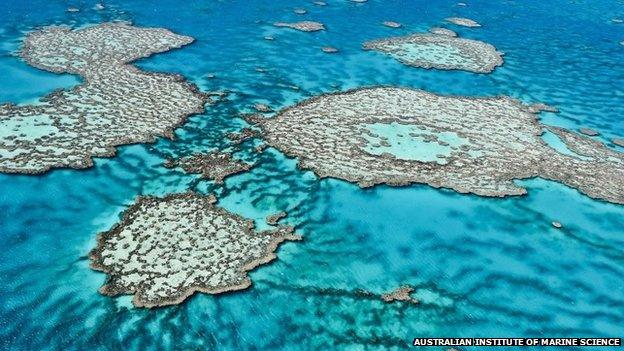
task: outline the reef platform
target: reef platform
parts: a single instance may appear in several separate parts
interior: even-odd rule
[[[93,165],[92,157],[110,157],[114,155],[116,146],[154,141],[157,136],[173,137],[173,130],[185,121],[189,115],[203,112],[205,104],[209,101],[209,95],[198,91],[196,86],[185,81],[181,76],[141,71],[129,63],[138,59],[184,46],[193,42],[193,38],[176,34],[166,29],[148,28],[139,28],[123,23],[106,23],[95,26],[74,30],[64,27],[48,27],[28,34],[19,55],[30,65],[50,72],[76,74],[82,77],[83,83],[69,90],[58,90],[46,96],[38,103],[29,105],[0,104],[0,172],[35,174],[45,172],[52,168],[87,168]]]
[[[370,187],[379,184],[402,186],[414,183],[422,183],[438,188],[449,188],[458,192],[497,197],[526,194],[527,190],[514,180],[538,177],[562,183],[594,198],[624,205],[624,155],[596,140],[566,129],[543,125],[538,120],[537,112],[549,108],[543,104],[527,105],[508,97],[475,98],[460,96],[441,96],[421,90],[392,87],[368,87],[315,97],[279,111],[274,118],[248,117],[248,121],[260,127],[266,143],[297,159],[299,168],[312,170],[320,177],[332,177],[356,183],[361,187]],[[547,130],[556,135],[567,148],[566,152],[551,147],[541,136]]]

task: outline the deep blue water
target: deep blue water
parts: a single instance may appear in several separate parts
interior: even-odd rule
[[[624,17],[624,2],[603,0],[549,1],[467,1],[468,7],[456,6],[456,1],[372,0],[360,5],[344,0],[327,0],[328,6],[320,7],[303,0],[221,1],[187,1],[107,0],[103,11],[93,10],[96,1],[3,0],[0,12],[0,102],[29,103],[57,88],[68,88],[81,82],[76,76],[50,74],[27,66],[14,55],[25,32],[49,24],[87,25],[120,18],[141,26],[163,27],[198,39],[192,46],[139,61],[138,65],[147,70],[181,73],[204,90],[231,91],[228,100],[209,107],[178,130],[176,140],[122,147],[116,158],[96,160],[96,166],[87,170],[56,170],[41,176],[0,175],[0,350],[51,350],[330,349],[404,349],[415,336],[510,337],[620,337],[624,336],[624,207],[597,201],[557,183],[537,179],[520,182],[530,190],[526,197],[488,199],[420,185],[401,188],[379,187],[363,190],[354,185],[331,179],[318,180],[312,173],[298,170],[294,161],[271,149],[260,156],[252,151],[256,141],[244,143],[236,155],[259,165],[250,172],[228,179],[222,188],[161,166],[166,157],[230,147],[223,135],[245,126],[239,115],[257,102],[267,103],[276,109],[322,92],[379,84],[421,88],[440,93],[479,96],[508,95],[530,102],[543,102],[561,109],[559,113],[542,113],[544,123],[572,128],[584,126],[601,131],[601,141],[624,135],[624,44],[624,25],[611,20]],[[260,227],[265,216],[280,210],[289,211],[288,223],[296,224],[305,241],[281,245],[279,259],[252,272],[253,288],[219,296],[197,295],[178,306],[149,310],[132,308],[129,297],[109,298],[97,293],[106,276],[90,270],[87,255],[95,243],[96,233],[109,229],[136,196],[189,190],[217,192],[221,206],[256,220]],[[489,75],[410,68],[381,54],[360,50],[366,40],[421,31],[440,24],[457,31],[461,36],[487,41],[505,53],[505,64]],[[416,286],[420,305],[390,304],[357,296],[357,288],[380,293],[405,284]],[[314,19],[326,24],[326,32],[306,33],[271,27],[271,22]],[[453,15],[476,19],[484,27],[472,29],[443,24],[442,19]],[[385,19],[400,22],[405,27],[395,30],[380,25]],[[335,46],[341,51],[333,56],[320,52],[323,46]],[[551,227],[553,219],[565,224],[561,231]],[[309,10],[304,16],[292,12],[297,6]],[[71,5],[82,10],[76,14],[65,11]],[[264,35],[275,36],[275,42],[263,40]]]

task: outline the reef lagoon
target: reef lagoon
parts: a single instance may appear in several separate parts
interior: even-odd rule
[[[1,139],[0,157],[6,161],[21,137],[42,154],[39,134],[45,95],[66,96],[78,120],[96,104],[73,100],[71,92],[86,86],[121,94],[125,107],[109,117],[130,115],[129,123],[113,129],[89,128],[99,133],[78,141],[90,146],[69,162],[26,163],[1,169],[0,184],[0,349],[5,350],[380,350],[409,348],[415,337],[624,337],[624,208],[619,191],[620,161],[624,148],[624,4],[620,1],[397,1],[390,0],[264,1],[49,1],[6,1],[0,14],[0,104]],[[544,133],[530,141],[556,151],[559,158],[586,161],[588,146],[600,144],[611,166],[599,175],[608,181],[583,186],[617,192],[610,203],[599,192],[578,191],[562,168],[553,182],[523,173],[514,196],[490,197],[417,183],[381,184],[362,188],[347,177],[324,177],[297,166],[300,160],[273,147],[248,121],[259,118],[274,118],[287,109],[320,96],[376,86],[403,88],[443,96],[478,98],[508,97],[530,107]],[[254,253],[254,268],[232,277],[241,288],[214,295],[209,287],[184,289],[182,303],[152,308],[133,305],[133,279],[114,297],[99,292],[111,277],[92,268],[95,259],[110,265],[93,250],[124,227],[119,226],[129,209],[171,198],[193,199],[188,191],[212,196],[203,211],[225,213],[247,235],[285,230],[284,236],[255,238],[268,248]],[[122,67],[123,78],[91,75],[109,71],[98,66],[50,72],[33,67],[23,59],[22,44],[48,26],[67,26],[51,33],[78,33],[111,21],[124,28],[150,28],[180,40],[168,43],[156,37],[161,49],[132,46],[132,62],[116,53],[102,59]],[[503,56],[490,70],[440,69],[451,54],[453,65],[463,52],[449,45],[462,39],[487,43]],[[372,155],[424,146],[426,135],[409,140],[410,128],[400,133],[368,120],[370,130],[361,143],[387,143]],[[404,64],[396,54],[364,49],[364,43],[416,35],[436,36],[434,55],[418,47],[401,48],[417,65]],[[443,166],[471,136],[436,130],[437,139],[419,159]],[[141,83],[156,91],[196,99],[192,104],[142,95]],[[33,123],[11,124],[14,111],[35,111]],[[149,101],[167,116],[145,114],[143,101]],[[590,142],[571,149],[568,132]],[[55,105],[51,119],[70,111]],[[179,88],[176,92],[154,83],[154,79]],[[448,347],[421,347],[425,350],[444,350]],[[146,219],[156,223],[167,214]],[[109,82],[125,83],[120,91]],[[152,120],[169,118],[155,127]],[[196,105],[209,100],[202,112]],[[229,231],[233,243],[241,238]],[[139,222],[132,232],[142,234]],[[40,61],[53,66],[59,61]]]

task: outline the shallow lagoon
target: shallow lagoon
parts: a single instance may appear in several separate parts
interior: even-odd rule
[[[374,84],[403,85],[446,94],[514,96],[528,102],[543,102],[560,108],[560,114],[542,113],[544,123],[572,128],[584,126],[599,130],[603,139],[624,135],[624,70],[622,66],[624,27],[610,21],[624,13],[622,4],[603,1],[557,2],[469,2],[467,7],[457,7],[454,1],[369,1],[362,4],[331,0],[326,7],[317,7],[305,1],[211,2],[179,2],[107,1],[105,11],[92,10],[95,2],[10,2],[1,14],[3,48],[34,26],[61,23],[80,25],[114,19],[132,20],[136,25],[165,27],[198,40],[187,48],[140,61],[143,69],[181,73],[205,90],[231,90],[228,100],[193,118],[177,132],[177,140],[121,148],[116,159],[98,159],[94,168],[82,171],[58,170],[39,177],[0,174],[0,300],[0,349],[197,349],[309,349],[316,346],[344,349],[404,347],[415,336],[620,336],[624,334],[624,230],[624,207],[592,200],[565,186],[537,179],[525,182],[531,195],[522,198],[486,199],[423,186],[366,189],[337,180],[318,180],[310,173],[297,170],[294,162],[273,150],[255,156],[252,143],[246,143],[235,155],[260,164],[248,173],[231,177],[222,188],[161,166],[165,158],[229,146],[223,134],[240,129],[239,111],[249,110],[256,102],[268,103],[275,109],[323,92]],[[216,190],[222,206],[261,222],[270,214],[287,209],[286,223],[297,224],[305,241],[283,245],[275,262],[250,274],[255,286],[246,291],[218,296],[197,295],[181,306],[152,310],[133,309],[127,297],[111,299],[96,292],[106,277],[89,269],[86,255],[95,244],[95,233],[109,229],[138,194],[165,194],[190,188]],[[489,75],[414,69],[385,56],[361,51],[362,41],[423,31],[439,24],[458,31],[459,35],[489,42],[505,53],[505,64]],[[0,66],[3,79],[0,101],[23,102],[56,88],[68,88],[79,81],[34,70],[29,73],[49,83],[33,88],[12,71],[20,62]],[[415,285],[421,305],[386,304],[354,295],[356,288],[382,293],[403,284]],[[323,21],[328,31],[305,33],[272,27],[272,22],[304,19]],[[484,26],[478,30],[448,25],[442,19],[452,16],[472,17]],[[339,54],[327,55],[319,49],[325,45],[340,48]],[[405,25],[397,30],[380,24],[389,19]],[[305,17],[291,12],[295,6],[309,10]],[[565,224],[561,231],[551,227],[553,219]],[[82,9],[77,13],[65,12],[70,5]]]
[[[410,160],[417,160],[423,162],[435,162],[441,164],[447,164],[445,158],[451,155],[451,152],[461,146],[468,144],[468,140],[465,139],[453,132],[437,132],[430,130],[421,130],[412,125],[400,124],[394,122],[389,124],[379,123],[372,124],[365,126],[365,130],[376,136],[364,135],[367,142],[364,148],[366,152],[375,155],[379,155],[384,153],[388,153],[399,159]],[[425,138],[436,138],[431,141]]]

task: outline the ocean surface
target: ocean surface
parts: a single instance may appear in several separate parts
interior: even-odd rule
[[[624,2],[620,0],[466,1],[467,6],[457,6],[457,1],[373,0],[361,4],[345,0],[328,0],[323,8],[307,0],[257,0],[189,1],[105,0],[103,10],[95,10],[96,1],[4,0],[0,12],[0,102],[32,103],[52,90],[80,85],[80,77],[43,72],[25,64],[15,54],[26,32],[41,26],[59,24],[81,27],[111,20],[126,20],[138,26],[161,27],[198,39],[188,47],[140,60],[137,65],[146,70],[181,74],[205,91],[229,91],[227,100],[211,106],[178,129],[175,140],[160,139],[154,144],[119,147],[116,158],[96,159],[95,167],[85,170],[55,170],[40,176],[0,175],[0,349],[5,350],[363,350],[408,349],[413,337],[624,337],[624,207],[594,200],[558,183],[537,179],[519,182],[528,188],[528,196],[499,199],[459,194],[422,185],[397,188],[379,186],[364,190],[343,181],[316,178],[312,172],[297,170],[296,161],[271,148],[261,155],[253,151],[258,139],[234,149],[223,135],[246,126],[240,116],[258,102],[278,109],[320,93],[378,84],[418,88],[438,93],[474,96],[508,95],[528,102],[540,102],[557,107],[560,113],[541,113],[543,123],[570,128],[589,127],[602,133],[596,138],[623,152],[609,141],[614,136],[624,137],[624,37]],[[133,308],[128,297],[110,298],[97,293],[106,276],[89,268],[88,252],[95,246],[96,233],[109,229],[138,195],[160,195],[191,190],[217,193],[221,207],[256,220],[261,229],[266,216],[284,209],[290,214],[284,222],[295,225],[305,240],[281,245],[277,260],[251,272],[252,288],[217,296],[198,294],[177,306],[149,310]],[[505,53],[505,63],[490,75],[410,68],[385,55],[361,50],[363,41],[425,31],[436,25],[457,31],[462,37],[483,40]],[[239,157],[258,164],[250,172],[232,177],[222,186],[161,166],[166,158],[221,149],[232,151]],[[376,298],[361,297],[359,289],[381,294],[402,285],[414,285],[420,304],[384,303]],[[271,26],[274,21],[305,20],[324,22],[326,31],[307,33]],[[476,20],[484,27],[473,29],[445,24],[442,19],[455,15]],[[397,30],[380,23],[389,20],[404,24]],[[339,48],[338,54],[322,53],[323,45]],[[564,229],[552,228],[551,221],[563,222]],[[306,8],[306,15],[294,14],[294,8]],[[556,137],[546,136],[557,147]]]

